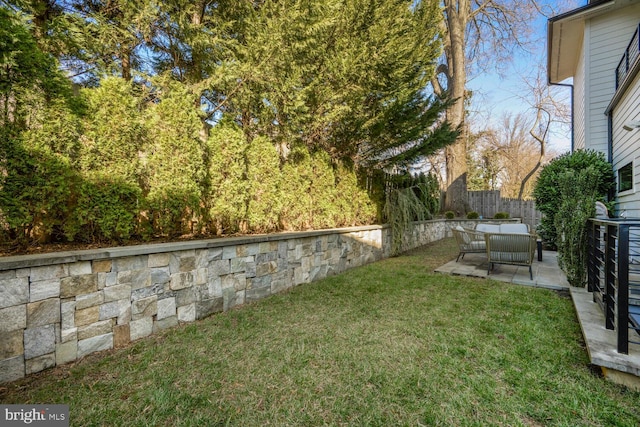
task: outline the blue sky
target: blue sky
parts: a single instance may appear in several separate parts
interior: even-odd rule
[[[542,17],[534,23],[534,29],[536,40],[536,51],[529,53],[520,52],[503,73],[502,77],[495,70],[489,70],[485,73],[472,77],[467,83],[467,89],[474,91],[473,109],[478,112],[476,127],[489,123],[496,123],[502,116],[504,112],[524,112],[531,111],[528,104],[521,99],[530,92],[523,81],[523,76],[529,75],[541,65],[546,73],[547,52],[546,47],[547,19]],[[557,127],[550,137],[548,147],[559,153],[570,151],[570,129],[561,129]],[[586,0],[568,0],[563,7],[564,11],[586,4]],[[569,102],[570,89],[555,87],[556,92]],[[545,3],[553,4],[557,7],[560,2],[550,0]],[[546,82],[546,74],[543,76]]]

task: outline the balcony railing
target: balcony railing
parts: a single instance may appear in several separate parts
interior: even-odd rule
[[[600,304],[605,316],[605,328],[617,331],[617,351],[624,354],[628,354],[630,344],[640,344],[640,219],[611,219],[607,220],[589,220],[588,263],[588,290],[593,293],[593,299]]]
[[[616,69],[616,91],[619,86],[624,80],[640,55],[640,25],[639,25],[623,55],[623,56]]]

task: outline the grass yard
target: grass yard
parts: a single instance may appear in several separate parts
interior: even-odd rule
[[[445,240],[398,257],[372,264],[238,309],[174,329],[135,343],[128,348],[95,355],[0,388],[0,403],[64,403],[70,405],[71,424],[80,426],[101,425],[229,425],[252,426],[264,425],[459,426],[636,426],[640,424],[640,394],[603,380],[590,367],[571,300],[555,292],[485,280],[434,274],[433,269],[457,255],[453,240]]]

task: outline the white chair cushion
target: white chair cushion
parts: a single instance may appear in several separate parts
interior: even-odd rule
[[[519,223],[516,223],[512,224],[501,224],[499,227],[499,231],[500,233],[523,234],[528,234],[528,228],[526,224]]]
[[[476,226],[476,231],[478,231],[488,233],[499,233],[500,231],[500,225],[496,224],[490,224],[478,223]]]

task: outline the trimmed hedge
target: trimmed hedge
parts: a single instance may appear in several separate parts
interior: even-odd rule
[[[598,199],[605,200],[608,192],[615,184],[615,179],[611,165],[605,159],[604,154],[593,150],[579,150],[572,153],[567,153],[552,160],[548,165],[544,166],[539,176],[533,193],[535,200],[536,206],[543,214],[541,222],[537,231],[541,235],[547,246],[553,249],[557,248],[558,236],[560,232],[557,228],[555,218],[560,209],[562,202],[561,188],[559,184],[562,175],[569,171],[577,172],[593,167],[594,188]]]
[[[131,239],[205,232],[223,234],[326,228],[375,223],[381,208],[370,195],[359,172],[346,164],[334,163],[325,152],[310,153],[305,147],[294,147],[286,158],[280,157],[273,142],[263,135],[249,138],[230,120],[224,119],[210,130],[208,138],[191,93],[180,83],[160,78],[156,83],[162,90],[162,98],[146,103],[149,92],[119,78],[107,78],[99,88],[82,90],[81,101],[85,108],[76,112],[57,106],[51,113],[51,118],[7,137],[2,149],[4,176],[0,177],[0,226],[3,240],[24,246],[36,241],[123,242]]]

